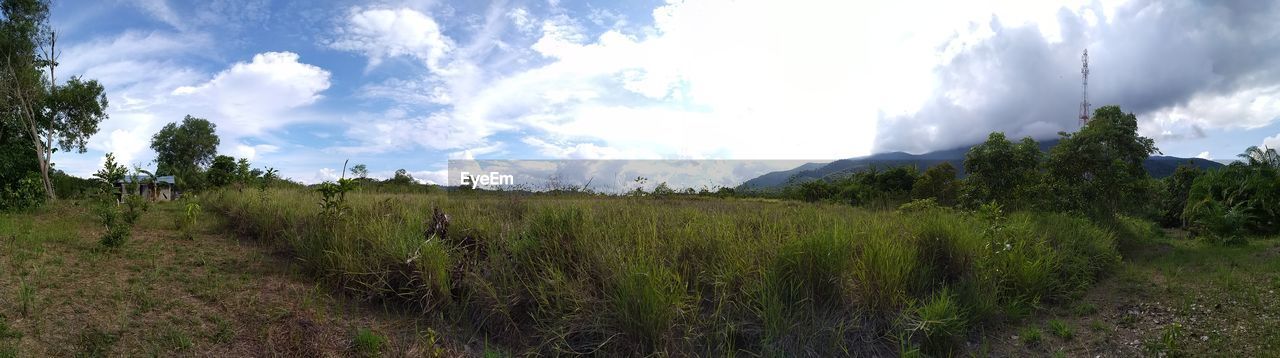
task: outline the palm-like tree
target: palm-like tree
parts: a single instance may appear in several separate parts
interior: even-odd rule
[[[1237,156],[1245,160],[1248,165],[1253,166],[1263,166],[1275,168],[1280,168],[1280,153],[1277,153],[1276,149],[1264,147],[1260,148],[1257,146],[1251,146],[1244,152]]]

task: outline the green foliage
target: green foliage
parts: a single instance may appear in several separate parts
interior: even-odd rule
[[[0,185],[0,211],[11,211],[26,210],[37,207],[44,203],[47,197],[45,193],[39,173],[35,172],[27,172],[25,176],[13,183],[6,185]]]
[[[942,162],[926,170],[916,181],[912,189],[911,196],[914,199],[934,199],[936,203],[945,206],[951,206],[955,205],[958,198],[959,186],[959,182],[957,179],[956,169],[948,162]]]
[[[1046,165],[1050,187],[1054,193],[1055,201],[1054,206],[1097,216],[1136,212],[1149,203],[1152,195],[1147,181],[1149,177],[1142,165],[1149,155],[1158,152],[1153,140],[1137,134],[1137,118],[1132,113],[1124,113],[1118,106],[1104,106],[1097,109],[1088,124],[1078,132],[1070,134],[1062,133],[1062,139],[1051,151]]]
[[[150,146],[156,153],[157,175],[174,175],[178,177],[179,184],[188,188],[197,189],[203,187],[204,179],[201,171],[204,166],[210,164],[214,159],[220,140],[215,132],[217,126],[205,119],[195,117],[187,115],[181,123],[169,123],[153,136]]]
[[[1205,172],[1198,167],[1188,163],[1178,167],[1172,176],[1163,179],[1164,193],[1161,199],[1161,211],[1160,224],[1166,227],[1183,227],[1183,211],[1186,207],[1188,197],[1194,181]]]
[[[970,149],[965,158],[964,165],[967,176],[963,190],[963,201],[970,206],[975,206],[989,202],[997,202],[1004,206],[1014,208],[1029,208],[1031,196],[1028,191],[1038,180],[1038,173],[1042,155],[1036,142],[1030,138],[1025,138],[1016,145],[1007,140],[1002,132],[992,132],[985,142]]]
[[[1267,167],[1280,169],[1280,157],[1275,148],[1268,148],[1266,147],[1260,148],[1256,146],[1249,146],[1244,153],[1237,155],[1239,158],[1244,159],[1246,164],[1253,167]]]
[[[210,187],[220,187],[228,185],[237,179],[237,165],[234,157],[222,155],[217,155],[212,162],[206,174],[207,182]]]
[[[0,51],[4,54],[5,64],[0,70],[0,92],[4,105],[0,107],[5,123],[0,130],[0,162],[12,160],[20,171],[12,172],[14,176],[2,182],[7,184],[18,178],[27,177],[26,172],[32,169],[41,173],[42,190],[48,198],[54,198],[54,188],[50,174],[53,169],[51,159],[55,150],[85,152],[88,138],[97,133],[99,124],[107,118],[105,111],[108,105],[103,86],[97,81],[73,77],[60,83],[53,75],[58,64],[55,58],[46,58],[45,51],[57,53],[55,32],[50,30],[48,1],[35,0],[6,0],[2,5],[3,14],[0,18]],[[16,150],[25,145],[26,151]]]
[[[1280,232],[1280,170],[1269,166],[1235,163],[1224,168],[1208,172],[1195,178],[1188,195],[1183,217],[1190,229],[1198,233],[1228,238],[1245,235],[1265,235]]]

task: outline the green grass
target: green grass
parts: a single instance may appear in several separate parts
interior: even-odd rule
[[[1041,343],[1043,339],[1043,335],[1042,330],[1037,327],[1027,327],[1020,331],[1019,338],[1024,345],[1031,346],[1037,345]]]
[[[1057,319],[1053,319],[1048,322],[1049,331],[1054,335],[1064,340],[1070,340],[1074,338],[1074,331],[1068,324],[1061,320]]]
[[[386,338],[377,334],[366,328],[362,328],[357,331],[352,344],[353,349],[358,356],[365,357],[380,357],[382,353],[383,348],[386,343]]]
[[[234,232],[284,247],[301,261],[305,272],[370,300],[396,303],[423,310],[426,316],[454,322],[515,354],[618,354],[642,352],[666,355],[724,355],[737,353],[845,355],[858,353],[863,341],[895,344],[880,337],[904,337],[930,352],[948,351],[958,337],[978,326],[1001,323],[1008,314],[1074,297],[1119,264],[1118,239],[1147,235],[1141,221],[1122,219],[1115,229],[1068,215],[1016,213],[995,220],[938,208],[902,213],[867,210],[840,205],[724,199],[666,199],[571,196],[513,196],[457,194],[396,195],[349,193],[342,213],[321,215],[318,193],[274,188],[264,193],[215,192],[202,195],[202,208],[225,216],[224,224]],[[447,236],[424,236],[436,206],[452,217]]]

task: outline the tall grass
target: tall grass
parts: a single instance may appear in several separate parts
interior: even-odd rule
[[[321,215],[318,194],[294,189],[272,189],[263,194],[216,192],[203,196],[206,208],[226,216],[225,224],[240,234],[279,244],[297,256],[309,271],[336,287],[367,298],[412,307],[442,323],[459,325],[513,351],[548,354],[647,353],[718,355],[742,352],[790,355],[884,354],[897,347],[919,347],[927,353],[944,354],[975,325],[996,324],[1010,313],[1048,301],[1062,300],[1087,287],[1117,263],[1116,234],[1085,219],[1063,215],[1015,213],[1006,217],[982,217],[938,208],[898,214],[836,205],[718,199],[607,198],[580,196],[505,196],[482,194],[438,194],[404,195],[349,193],[343,216]],[[434,207],[451,216],[447,235],[427,235]],[[1138,230],[1127,230],[1125,236],[1149,235]]]

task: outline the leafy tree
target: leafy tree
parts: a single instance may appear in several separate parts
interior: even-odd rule
[[[1186,206],[1189,193],[1194,182],[1198,177],[1204,174],[1203,170],[1191,163],[1187,163],[1179,166],[1172,175],[1163,180],[1164,192],[1160,202],[1162,213],[1160,220],[1161,224],[1166,227],[1175,227],[1182,226],[1183,211]]]
[[[1006,207],[1015,208],[1026,206],[1029,199],[1027,193],[1037,181],[1039,166],[1042,155],[1036,142],[1030,138],[1024,138],[1017,146],[1007,140],[1002,132],[993,132],[985,142],[970,149],[965,158],[964,166],[968,176],[964,190],[965,201],[973,206],[989,202],[996,202]]]
[[[227,185],[233,182],[236,178],[236,174],[237,166],[235,158],[223,155],[216,155],[206,174],[208,183],[213,187],[219,187]]]
[[[1062,140],[1052,150],[1046,164],[1057,206],[1070,210],[1078,210],[1095,216],[1134,211],[1145,205],[1150,195],[1147,184],[1148,174],[1142,165],[1149,155],[1158,152],[1152,139],[1140,136],[1137,132],[1137,119],[1132,113],[1125,113],[1117,106],[1104,106],[1096,110],[1091,121],[1078,132],[1072,134],[1060,133]]]
[[[949,162],[943,162],[929,168],[918,178],[913,187],[912,194],[912,199],[923,199],[932,198],[936,200],[938,204],[945,206],[950,206],[955,205],[957,199],[959,187],[956,170]]]
[[[357,164],[350,169],[350,171],[354,177],[361,179],[367,178],[368,174],[368,167],[364,164]]]
[[[0,4],[0,50],[3,54],[5,63],[0,70],[0,112],[3,117],[14,119],[24,133],[25,140],[14,138],[10,143],[25,142],[33,149],[46,197],[56,198],[50,175],[52,155],[56,150],[85,152],[88,138],[97,133],[99,123],[107,118],[105,110],[108,105],[103,86],[95,80],[87,80],[74,76],[60,85],[56,76],[58,63],[56,46],[58,37],[49,24],[49,4],[43,0],[2,0]],[[5,152],[6,156],[16,153]]]
[[[157,153],[157,174],[162,175],[175,175],[181,180],[180,184],[193,187],[199,187],[202,168],[214,159],[220,140],[216,134],[216,125],[204,119],[187,115],[180,124],[170,122],[152,137],[151,148]]]
[[[391,184],[401,184],[406,185],[411,184],[415,184],[416,182],[412,175],[408,173],[406,169],[399,169],[394,172],[394,177],[388,180]]]

